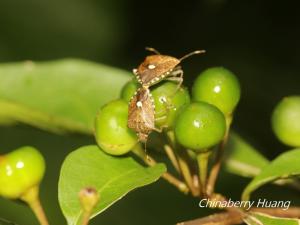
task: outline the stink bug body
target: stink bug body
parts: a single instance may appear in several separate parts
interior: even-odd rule
[[[180,66],[181,61],[186,58],[192,55],[197,54],[204,53],[204,50],[198,50],[190,53],[186,55],[179,59],[171,56],[165,55],[161,55],[159,52],[152,48],[148,48],[146,49],[156,53],[155,55],[151,55],[146,57],[144,61],[137,67],[139,68],[132,70],[136,76],[138,81],[141,85],[145,87],[149,87],[159,82],[164,79],[173,80],[178,82],[180,87],[183,80],[183,71]]]
[[[128,117],[128,127],[134,130],[137,134],[140,141],[145,143],[147,140],[148,136],[153,130],[157,130],[155,127],[155,109],[152,97],[148,88],[143,87],[139,89],[138,90],[132,98],[129,104]]]

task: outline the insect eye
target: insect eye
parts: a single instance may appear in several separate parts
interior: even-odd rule
[[[157,67],[153,64],[149,64],[148,67],[147,65],[148,69],[152,70],[150,69],[155,69]]]

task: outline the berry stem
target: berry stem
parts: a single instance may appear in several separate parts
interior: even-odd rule
[[[206,197],[207,191],[206,184],[207,186],[207,178],[208,164],[209,158],[211,154],[211,151],[207,151],[205,152],[199,153],[197,156],[198,165],[199,171],[199,178],[200,188],[202,196]]]
[[[195,183],[191,174],[190,164],[188,159],[189,159],[186,153],[186,151],[185,149],[181,149],[179,145],[177,144],[175,140],[175,136],[173,131],[168,131],[166,134],[168,139],[174,150],[177,157],[177,160],[180,171],[193,196],[198,196],[199,194],[198,188],[195,185]]]
[[[182,152],[177,151],[179,166],[182,173],[183,177],[185,180],[190,189],[193,196],[198,196],[199,194],[198,188],[195,187],[192,175],[191,174],[190,168],[185,156],[181,153]]]
[[[82,217],[81,224],[82,225],[88,225],[90,220],[91,212],[87,211],[85,212],[84,212]]]
[[[214,192],[216,182],[221,166],[223,158],[224,152],[224,148],[227,143],[229,135],[231,123],[232,123],[232,115],[228,115],[230,116],[226,116],[226,131],[223,139],[219,145],[213,165],[211,169],[209,177],[207,183],[207,192],[208,196],[212,195]]]
[[[178,179],[168,172],[165,172],[162,176],[165,180],[176,187],[177,189],[185,194],[186,194],[189,192],[189,188],[187,187],[185,183]],[[132,151],[135,154],[144,161],[146,165],[153,166],[157,164],[157,163],[152,157],[146,154],[144,150],[141,146],[140,144],[137,144]]]
[[[40,224],[41,225],[49,225],[49,223],[46,216],[40,201],[39,196],[39,186],[37,185],[29,189],[21,198],[21,200],[22,200],[28,204],[34,213],[38,220]]]
[[[164,145],[164,149],[166,153],[166,154],[170,160],[173,166],[179,174],[180,173],[181,173],[177,158],[176,159],[176,155],[174,153],[173,149],[168,145]]]

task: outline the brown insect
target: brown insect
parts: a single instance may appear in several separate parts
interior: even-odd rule
[[[128,117],[128,127],[132,129],[137,133],[138,137],[141,142],[146,143],[149,134],[154,130],[161,132],[160,131],[160,130],[155,127],[155,108],[151,93],[149,89],[145,87],[140,87],[132,98],[129,104]]]
[[[144,87],[149,87],[165,79],[176,81],[181,85],[183,81],[183,71],[180,65],[181,61],[193,55],[198,54],[205,53],[205,50],[200,50],[194,51],[178,59],[174,57],[166,55],[161,55],[158,51],[153,48],[146,48],[146,49],[155,53],[155,55],[151,55],[146,57],[144,61],[138,66],[138,68],[133,70],[134,75],[135,74],[138,81]]]

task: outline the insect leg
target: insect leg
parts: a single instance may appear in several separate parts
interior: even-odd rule
[[[159,128],[155,127],[152,128],[153,130],[159,133],[162,133],[163,129],[167,126],[163,126]]]
[[[175,90],[173,95],[178,91],[181,86],[183,82],[183,70],[179,69],[174,71],[173,71],[170,77],[167,77],[166,80],[168,80],[178,82],[178,86],[177,86],[176,90]]]

